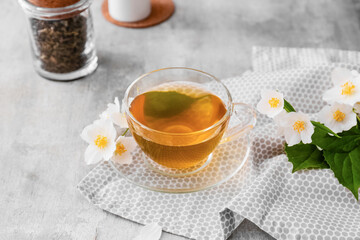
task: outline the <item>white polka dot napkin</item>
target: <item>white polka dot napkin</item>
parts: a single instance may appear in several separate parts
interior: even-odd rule
[[[200,192],[184,194],[168,194],[150,191],[135,186],[118,176],[117,172],[107,163],[98,164],[79,184],[78,189],[91,203],[109,212],[143,224],[158,222],[165,231],[198,240],[227,239],[245,217],[277,239],[337,239],[360,240],[360,203],[356,201],[350,192],[337,182],[331,171],[325,170],[302,171],[291,175],[292,167],[283,153],[283,139],[277,136],[275,127],[268,118],[259,115],[257,125],[253,132],[253,143],[250,157],[239,173],[225,183],[213,188]],[[360,70],[360,65],[353,64],[358,54],[342,55],[338,50],[323,50],[326,62],[316,60],[312,65],[310,55],[318,56],[317,51],[290,49],[283,49],[258,47],[254,49],[253,69],[263,73],[251,72],[239,77],[223,80],[230,90],[235,102],[244,102],[255,106],[260,97],[259,93],[262,88],[277,89],[285,94],[286,99],[298,110],[310,113],[318,112],[325,103],[320,99],[323,92],[330,84],[329,74],[335,65]],[[233,154],[229,146],[229,154]],[[275,59],[281,59],[280,63]]]
[[[276,239],[334,239],[360,240],[360,202],[357,202],[350,191],[341,185],[330,170],[314,170],[302,171],[292,174],[292,166],[283,154],[273,157],[267,151],[273,150],[275,139],[270,139],[271,133],[264,130],[273,128],[272,123],[266,117],[260,116],[254,140],[254,155],[251,162],[257,162],[258,171],[256,176],[252,178],[251,184],[241,189],[238,195],[225,205],[228,212],[239,218],[247,218]],[[338,63],[314,66],[306,68],[296,68],[260,74],[256,73],[249,74],[240,81],[235,81],[231,79],[225,80],[230,89],[239,89],[234,101],[256,102],[259,96],[246,94],[246,92],[259,92],[259,88],[268,88],[277,89],[284,94],[286,99],[298,110],[309,113],[317,113],[325,104],[321,99],[322,94],[331,84],[329,76],[334,66],[338,66],[353,69],[360,71],[360,65]]]
[[[252,66],[254,72],[268,72],[303,67],[311,67],[315,65],[324,65],[334,63],[351,63],[357,65],[360,63],[360,52],[339,50],[333,49],[328,49],[300,48],[292,48],[270,47],[263,47],[257,46],[252,48]]]

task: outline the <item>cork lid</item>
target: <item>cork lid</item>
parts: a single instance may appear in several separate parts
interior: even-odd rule
[[[37,7],[50,8],[60,8],[69,6],[74,4],[80,1],[81,0],[27,0],[34,5],[39,6]]]

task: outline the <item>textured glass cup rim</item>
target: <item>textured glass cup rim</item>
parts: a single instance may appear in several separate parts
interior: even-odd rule
[[[69,14],[76,12],[80,12],[86,10],[91,4],[93,0],[81,0],[71,5],[64,7],[54,8],[50,8],[40,7],[35,5],[31,3],[27,0],[18,0],[18,1],[23,8],[26,13],[39,18],[52,18],[60,15]]]
[[[169,67],[167,68],[163,68],[152,71],[142,75],[132,82],[127,89],[124,96],[125,110],[127,116],[131,118],[132,121],[136,122],[136,124],[140,125],[143,129],[160,134],[166,135],[177,136],[187,136],[204,133],[217,127],[224,123],[230,116],[232,112],[233,107],[232,103],[232,98],[230,93],[226,86],[218,79],[214,76],[210,74],[203,71],[191,68],[183,67]],[[230,106],[226,105],[226,112],[222,118],[218,121],[209,127],[201,130],[188,133],[172,133],[156,130],[146,126],[140,122],[130,113],[129,108],[129,94],[132,89],[136,84],[136,83],[140,81],[147,76],[160,71],[165,71],[167,70],[181,70],[199,73],[199,74],[204,75],[215,81],[221,85],[225,91],[228,98],[228,101]]]

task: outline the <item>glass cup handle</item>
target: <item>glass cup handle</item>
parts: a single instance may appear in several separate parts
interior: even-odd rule
[[[236,117],[241,123],[238,124],[226,130],[226,131],[223,137],[220,142],[220,144],[221,144],[234,140],[238,138],[242,135],[250,130],[255,127],[256,121],[256,112],[250,105],[243,103],[233,103],[233,116],[231,117]]]

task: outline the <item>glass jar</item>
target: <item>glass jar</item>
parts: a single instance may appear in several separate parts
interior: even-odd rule
[[[53,8],[41,7],[35,5],[26,0],[18,0],[27,15],[30,39],[33,51],[34,66],[37,72],[42,76],[49,79],[63,81],[76,79],[91,74],[97,67],[97,57],[94,42],[94,34],[92,17],[89,10],[92,0],[81,0],[69,6]]]

